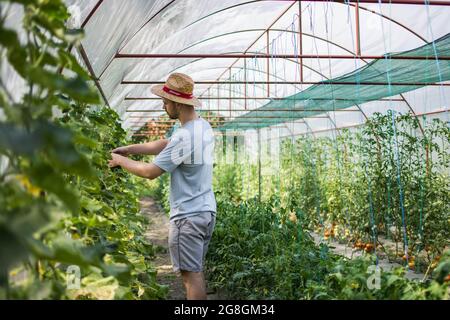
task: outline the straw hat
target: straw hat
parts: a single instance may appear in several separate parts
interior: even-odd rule
[[[195,107],[201,107],[201,102],[197,98],[193,96],[194,81],[187,75],[180,73],[174,73],[169,76],[164,85],[156,85],[151,88],[151,92],[156,95],[160,97],[168,99],[172,101],[184,104],[191,105]]]

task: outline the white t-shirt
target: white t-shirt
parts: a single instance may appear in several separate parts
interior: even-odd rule
[[[209,123],[201,117],[186,123],[174,132],[168,144],[154,160],[153,163],[165,171],[171,173],[170,196],[170,220],[176,220],[204,212],[211,212],[216,213],[216,203],[214,194],[212,188],[212,177],[214,145],[214,133]]]

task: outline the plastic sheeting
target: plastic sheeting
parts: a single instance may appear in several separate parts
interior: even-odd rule
[[[450,6],[415,5],[380,3],[371,4],[359,3],[359,11],[353,3],[342,3],[306,1],[170,0],[107,0],[65,0],[73,15],[68,26],[78,27],[84,24],[86,36],[82,43],[88,60],[82,63],[91,66],[103,92],[107,103],[121,114],[124,128],[137,128],[163,113],[160,100],[130,100],[130,98],[155,98],[150,92],[150,85],[122,84],[122,81],[164,81],[172,71],[185,72],[198,81],[232,80],[249,82],[246,87],[241,84],[197,85],[194,94],[201,97],[203,102],[202,110],[212,110],[230,120],[269,103],[271,98],[282,98],[304,91],[310,85],[300,84],[282,84],[289,81],[300,82],[300,71],[305,82],[317,82],[342,76],[367,65],[371,59],[302,59],[300,68],[300,59],[232,59],[228,58],[214,59],[175,58],[169,59],[116,58],[116,54],[139,53],[155,54],[160,53],[246,53],[298,54],[301,40],[303,54],[326,55],[333,54],[354,56],[359,50],[361,55],[382,55],[389,52],[400,52],[414,49],[432,42],[450,32]],[[318,131],[333,127],[357,125],[366,121],[363,113],[368,116],[377,110],[384,111],[390,107],[383,101],[372,101],[358,105],[357,112],[324,112],[324,118],[305,118],[300,121],[289,120],[283,125],[282,134],[293,133],[288,127],[296,127],[294,131]],[[402,100],[394,103],[398,110],[413,111],[417,114],[429,114],[448,109],[450,98],[450,87],[426,87],[403,94]],[[272,85],[250,83],[268,80],[278,82]],[[14,76],[2,69],[2,77],[10,78]],[[154,110],[158,112],[133,112],[133,110]],[[448,118],[448,112],[440,112],[439,116]],[[234,97],[233,101],[216,97]],[[265,31],[271,25],[268,37]],[[299,37],[299,24],[303,32]],[[10,17],[13,22],[18,17]],[[355,111],[355,106],[348,107]]]
[[[432,43],[410,51],[392,55],[386,55],[385,58],[373,61],[368,65],[347,75],[317,84],[301,92],[278,101],[272,101],[264,106],[240,116],[226,124],[221,128],[240,129],[259,128],[281,123],[290,118],[295,119],[318,115],[327,111],[334,111],[344,109],[351,106],[392,96],[415,90],[427,83],[432,84],[450,80],[450,60],[439,60],[440,57],[450,57],[450,33]],[[419,60],[408,60],[408,58],[419,57],[425,59]],[[386,104],[392,103],[388,100]]]

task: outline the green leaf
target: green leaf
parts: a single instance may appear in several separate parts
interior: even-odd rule
[[[28,251],[26,247],[18,237],[5,226],[0,223],[0,272],[8,269],[15,265],[16,263],[20,262],[26,258],[28,254]]]
[[[33,164],[33,166],[26,171],[32,182],[38,187],[56,195],[71,211],[75,213],[79,211],[79,203],[78,198],[74,190],[69,189],[67,183],[63,177],[56,172],[53,167],[47,164],[43,163]]]
[[[22,128],[10,123],[0,123],[0,152],[5,153],[8,151],[11,151],[16,154],[22,155],[26,155],[30,156],[38,149],[42,148],[43,144],[42,138],[38,135],[33,135],[27,132]]]

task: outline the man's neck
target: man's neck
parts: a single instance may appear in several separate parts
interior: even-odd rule
[[[179,120],[182,126],[186,123],[192,120],[199,118],[199,117],[195,110],[193,110],[185,113],[181,113],[179,116]]]

